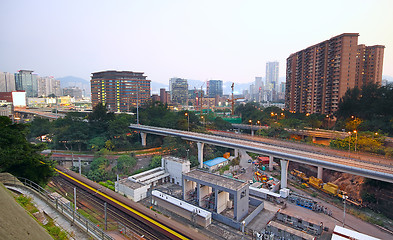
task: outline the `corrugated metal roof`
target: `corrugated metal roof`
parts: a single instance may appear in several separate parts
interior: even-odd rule
[[[204,164],[210,167],[214,166],[220,163],[227,161],[227,159],[222,157],[218,157],[216,158],[215,158],[211,160],[205,161]]]

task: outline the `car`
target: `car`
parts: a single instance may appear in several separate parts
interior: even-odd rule
[[[252,163],[252,159],[250,159],[249,158],[248,163]]]

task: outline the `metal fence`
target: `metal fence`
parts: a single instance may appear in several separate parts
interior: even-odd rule
[[[58,198],[54,198],[50,195],[51,193],[43,188],[39,185],[25,178],[17,178],[11,175],[0,175],[0,181],[5,185],[10,185],[19,187],[23,187],[34,190],[41,198],[63,215],[79,227],[84,230],[92,237],[96,239],[109,240],[115,240],[107,234],[100,228],[90,221],[83,216],[73,208],[70,206],[60,202]]]

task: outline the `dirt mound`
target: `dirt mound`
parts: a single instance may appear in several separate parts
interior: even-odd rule
[[[354,199],[355,200],[361,201],[361,197],[360,194],[363,182],[364,182],[364,177],[354,175],[346,173],[332,172],[332,175],[329,175],[329,181],[337,185],[342,190],[346,191],[350,197]]]

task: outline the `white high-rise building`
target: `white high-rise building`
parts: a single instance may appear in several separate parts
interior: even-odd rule
[[[267,62],[266,65],[266,85],[265,90],[269,91],[272,93],[270,94],[271,98],[270,101],[275,100],[276,100],[277,96],[276,98],[278,87],[279,71],[279,62],[275,61],[273,62]]]
[[[9,92],[14,91],[16,90],[15,81],[15,75],[11,73],[4,72],[0,72],[0,92]]]

